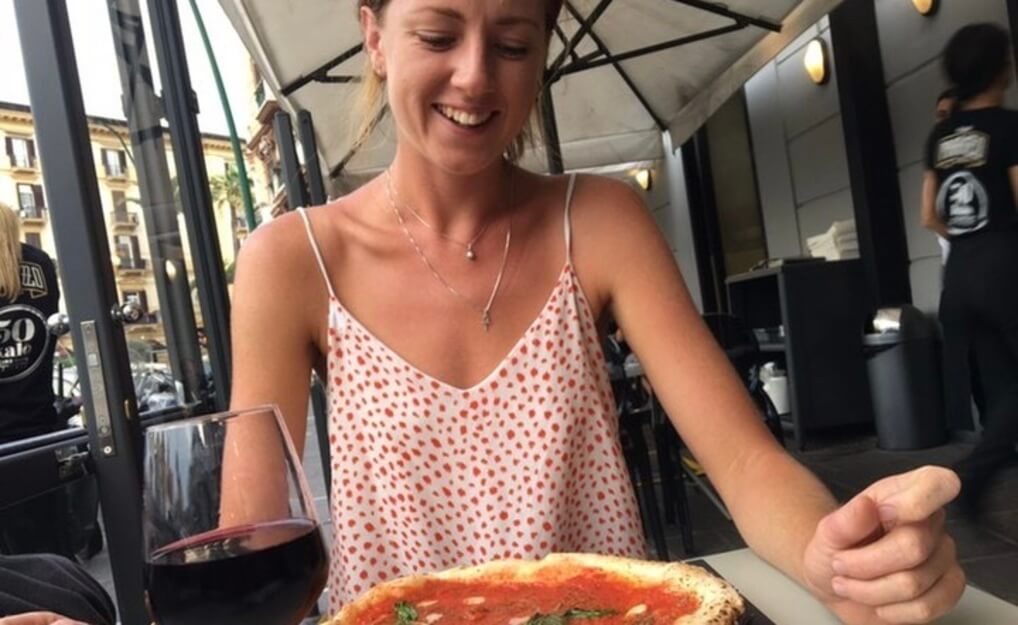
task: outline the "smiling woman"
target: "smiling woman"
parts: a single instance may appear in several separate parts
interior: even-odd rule
[[[386,110],[384,82],[385,78],[368,58],[361,76],[361,85],[352,119],[356,125],[354,146],[362,146],[370,137]],[[539,93],[535,97],[535,106],[527,122],[506,150],[506,159],[514,163],[518,161],[527,147],[533,144],[535,138],[541,135],[542,129],[536,104]],[[554,27],[562,5],[562,0],[546,0],[543,23],[538,25],[524,18],[518,18],[524,24],[530,23],[535,28],[543,29],[545,33],[545,48]],[[377,19],[382,19],[387,5],[391,4],[392,0],[358,0],[358,9],[369,9]],[[528,50],[522,46],[514,46],[510,44],[507,48],[510,54],[525,56]],[[430,43],[435,46],[448,45],[448,40],[432,37]],[[455,110],[449,109],[443,112],[454,119]],[[479,119],[475,116],[472,125],[477,125]],[[456,19],[456,15],[453,11],[450,19]],[[509,20],[507,24],[511,25],[513,20]]]
[[[928,469],[876,484],[840,511],[822,485],[778,446],[691,302],[671,251],[639,196],[628,185],[592,176],[540,176],[516,166],[543,79],[558,0],[391,0],[358,4],[368,70],[364,85],[370,115],[387,103],[397,149],[387,170],[355,191],[331,203],[284,216],[255,232],[241,251],[235,282],[233,408],[278,403],[298,449],[305,440],[309,374],[314,367],[328,384],[333,541],[330,585],[333,610],[387,579],[510,558],[530,560],[561,551],[646,558],[639,511],[618,439],[618,421],[597,329],[609,317],[617,320],[670,418],[718,488],[748,543],[769,561],[796,578],[850,623],[927,621],[951,608],[964,586],[940,508],[957,493],[957,477],[943,469]]]

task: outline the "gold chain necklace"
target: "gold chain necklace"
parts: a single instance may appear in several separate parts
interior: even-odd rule
[[[512,234],[512,224],[510,219],[507,229],[502,260],[492,289],[484,308],[480,307],[469,297],[463,294],[449,283],[437,270],[433,264],[428,258],[410,231],[396,201],[390,170],[386,168],[386,194],[391,209],[398,223],[419,257],[434,277],[453,295],[463,300],[472,308],[481,315],[481,322],[486,333],[492,324],[491,310],[495,299],[499,291],[504,276],[511,244]],[[468,248],[468,258],[472,259],[469,255],[470,248]]]
[[[393,188],[393,193],[396,203],[409,211],[416,219],[419,222],[438,236],[465,249],[465,258],[470,261],[476,261],[477,255],[474,246],[484,234],[488,228],[490,222],[484,224],[478,231],[474,237],[465,243],[442,232],[433,226],[410,205],[400,200],[397,192]]]

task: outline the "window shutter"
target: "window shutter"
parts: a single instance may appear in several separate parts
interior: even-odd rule
[[[34,144],[34,140],[30,139],[25,140],[27,146],[29,158],[29,165],[34,167],[36,163],[36,154]]]
[[[46,208],[45,200],[44,196],[43,187],[40,185],[32,185],[32,189],[35,201],[36,206],[41,210]]]
[[[13,145],[13,141],[11,137],[5,137],[5,142],[6,152],[11,161],[13,162],[14,156]]]

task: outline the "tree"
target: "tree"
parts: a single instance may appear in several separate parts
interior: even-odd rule
[[[210,177],[209,184],[213,205],[217,208],[225,204],[228,208],[230,229],[235,253],[239,248],[239,242],[236,236],[235,230],[237,222],[237,208],[243,206],[243,196],[240,179],[236,169],[228,166],[225,174]]]

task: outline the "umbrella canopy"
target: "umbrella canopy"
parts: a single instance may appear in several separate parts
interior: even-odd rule
[[[729,0],[725,5],[701,0],[566,0],[551,46],[547,74],[562,161],[566,169],[579,169],[661,157],[663,131],[671,132],[673,145],[681,144],[748,79],[796,37],[833,9],[842,0]],[[364,61],[354,0],[219,0],[283,108],[291,112],[307,109],[313,116],[323,168],[330,176],[371,172],[382,168],[391,160],[393,132],[389,121],[384,119],[369,142],[353,150],[354,123],[349,119]],[[525,164],[538,170],[549,166],[542,146],[526,156]]]

